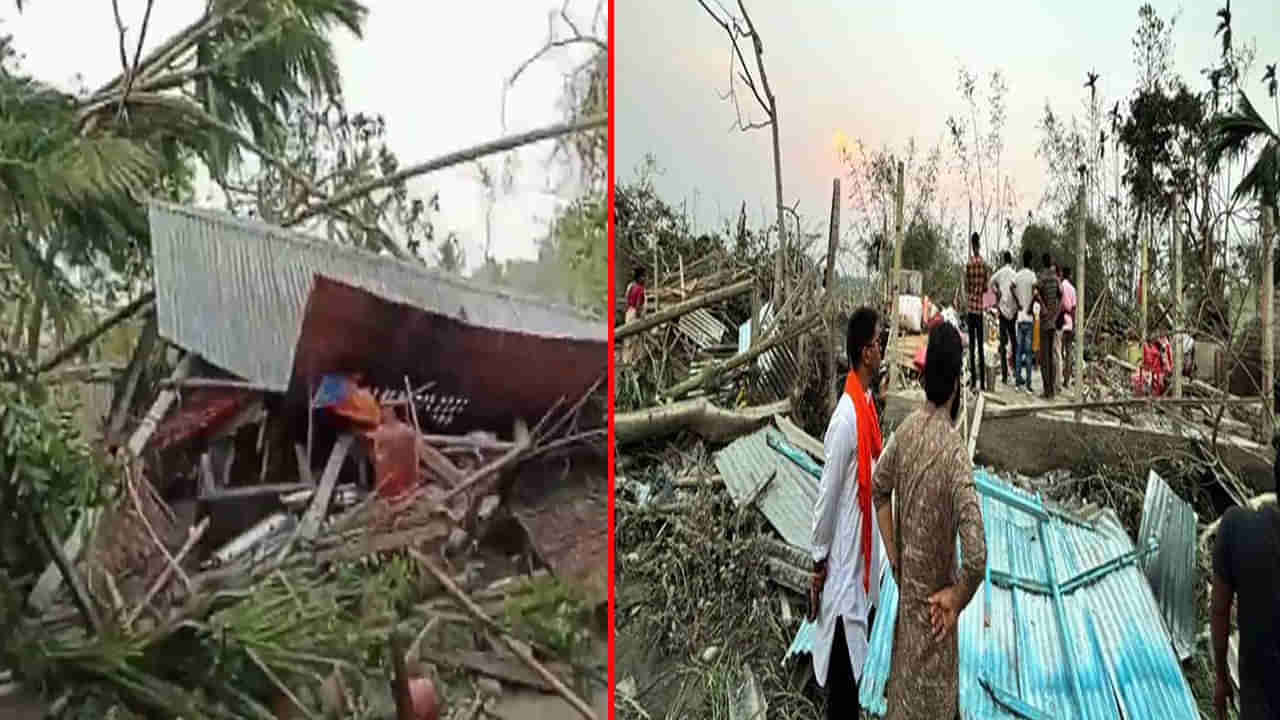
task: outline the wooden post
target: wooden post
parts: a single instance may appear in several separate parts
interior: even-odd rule
[[[834,289],[836,253],[838,245],[840,218],[840,180],[837,176],[833,181],[827,264],[825,271],[825,292],[827,340],[830,345],[827,355],[827,364],[825,378],[827,386],[828,409],[829,413],[834,411],[835,405],[839,398],[838,390],[834,381],[836,374],[836,356],[838,352],[838,343],[832,340],[839,334],[835,332],[835,296]]]
[[[759,283],[753,280],[751,292],[751,311],[749,349],[754,346],[758,342],[761,308],[760,288]]]
[[[1149,217],[1141,235],[1140,280],[1140,348],[1146,344],[1148,339],[1148,298],[1150,281],[1148,264],[1149,246],[1151,230],[1151,218]]]
[[[1183,313],[1182,252],[1178,218],[1180,203],[1180,195],[1175,193],[1171,213],[1171,233],[1174,255],[1174,306],[1173,323],[1176,333],[1184,333],[1189,330],[1184,326]],[[1178,335],[1175,335],[1175,345],[1173,355],[1173,398],[1182,398],[1183,386],[1183,345]]]
[[[1071,380],[1075,386],[1078,393],[1083,393],[1083,351],[1085,335],[1085,326],[1084,321],[1087,314],[1084,310],[1086,287],[1086,228],[1088,217],[1086,204],[1087,186],[1086,176],[1082,173],[1082,180],[1079,191],[1079,199],[1077,237],[1077,261],[1076,306],[1073,324],[1075,332],[1074,345],[1070,350],[1074,355],[1074,376]]]
[[[1262,209],[1262,225],[1263,253],[1261,326],[1262,330],[1262,345],[1261,349],[1263,384],[1262,390],[1265,412],[1262,419],[1263,431],[1261,442],[1267,442],[1274,431],[1274,384],[1275,380],[1274,351],[1274,279],[1275,207],[1265,205]]]
[[[890,280],[891,285],[889,313],[885,321],[890,323],[889,342],[884,355],[889,363],[888,386],[886,392],[896,389],[896,383],[898,375],[898,330],[897,309],[899,301],[901,261],[903,240],[904,169],[903,161],[898,161],[897,166],[895,197],[895,222],[893,262]]]

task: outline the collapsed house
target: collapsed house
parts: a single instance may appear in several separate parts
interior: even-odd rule
[[[594,609],[604,607],[608,591],[608,477],[603,383],[607,367],[607,327],[570,309],[480,285],[414,264],[339,246],[224,214],[154,202],[150,207],[155,286],[155,332],[183,356],[120,451],[133,503],[83,518],[62,549],[86,580],[71,583],[72,604],[94,617],[93,608],[125,607],[123,626],[164,627],[222,589],[250,586],[281,568],[345,562],[407,550],[419,558],[469,554],[480,542],[500,542],[489,556],[521,553],[582,594]],[[457,663],[484,676],[560,695],[582,715],[593,712],[528,653],[468,652]],[[50,565],[29,601],[33,609],[58,616],[63,627],[77,617],[58,598],[63,574]],[[511,570],[478,573],[469,561],[459,593],[510,580]]]

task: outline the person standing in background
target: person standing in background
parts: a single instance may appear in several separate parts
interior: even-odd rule
[[[984,320],[983,296],[988,288],[991,276],[990,269],[981,257],[979,236],[976,232],[971,235],[971,246],[972,254],[966,267],[965,288],[968,301],[967,308],[967,323],[970,348],[969,360],[970,380],[970,390],[980,387],[983,391],[987,390],[985,383]]]
[[[1016,274],[1012,267],[1013,257],[1007,249],[1002,256],[1003,264],[991,277],[990,286],[997,298],[999,318],[999,349],[1001,361],[1002,383],[1009,385],[1009,368],[1017,362],[1018,348],[1015,326],[1018,309],[1018,301],[1014,292],[1014,279]],[[1017,373],[1015,366],[1014,371],[1016,379]],[[1012,362],[1009,360],[1012,353]]]
[[[818,622],[812,650],[813,668],[818,685],[827,689],[827,718],[859,718],[858,688],[867,654],[870,631],[874,620],[881,575],[881,542],[871,498],[871,477],[882,448],[881,431],[870,388],[883,359],[879,335],[881,320],[874,308],[861,307],[849,319],[846,341],[851,368],[842,394],[831,417],[823,440],[825,462],[814,509],[811,543],[814,567],[811,579],[809,620]]]
[[[1058,279],[1051,253],[1045,252],[1042,256],[1043,267],[1039,275],[1036,288],[1037,298],[1040,304],[1039,314],[1040,330],[1040,358],[1042,381],[1044,386],[1043,399],[1052,400],[1056,394],[1056,368],[1054,347],[1055,327],[1060,307],[1059,286]]]
[[[1062,277],[1061,286],[1062,295],[1061,310],[1063,319],[1062,326],[1063,381],[1062,386],[1065,390],[1070,387],[1074,369],[1074,354],[1072,345],[1075,338],[1077,298],[1075,289],[1071,281],[1072,269],[1069,265],[1061,268]]]
[[[626,306],[624,324],[629,324],[639,318],[645,303],[645,281],[647,273],[645,267],[637,267],[634,271],[633,281],[628,284],[625,295],[626,299]],[[634,336],[623,345],[623,363],[632,364],[638,356],[640,336]]]
[[[1022,267],[1014,276],[1013,293],[1018,309],[1016,318],[1017,324],[1017,341],[1015,357],[1015,381],[1018,389],[1025,388],[1028,393],[1032,393],[1032,368],[1033,334],[1035,319],[1033,312],[1033,301],[1035,293],[1036,275],[1031,268],[1032,252],[1025,249],[1022,256]]]

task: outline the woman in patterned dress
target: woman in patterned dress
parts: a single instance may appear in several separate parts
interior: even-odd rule
[[[873,498],[884,547],[900,592],[888,683],[886,719],[957,717],[958,691],[958,642],[955,628],[959,612],[969,603],[982,580],[986,559],[983,521],[972,475],[972,464],[960,434],[956,430],[964,349],[958,330],[944,322],[930,333],[924,379],[927,403],[904,420],[885,447],[872,479]],[[959,534],[964,566],[956,568],[955,540]]]

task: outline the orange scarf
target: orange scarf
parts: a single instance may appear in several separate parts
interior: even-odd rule
[[[875,407],[867,398],[856,371],[849,371],[845,386],[845,393],[849,395],[855,409],[857,437],[857,463],[858,501],[863,521],[861,532],[864,563],[864,590],[869,593],[872,529],[871,486],[872,462],[878,460],[882,451],[882,436]]]

